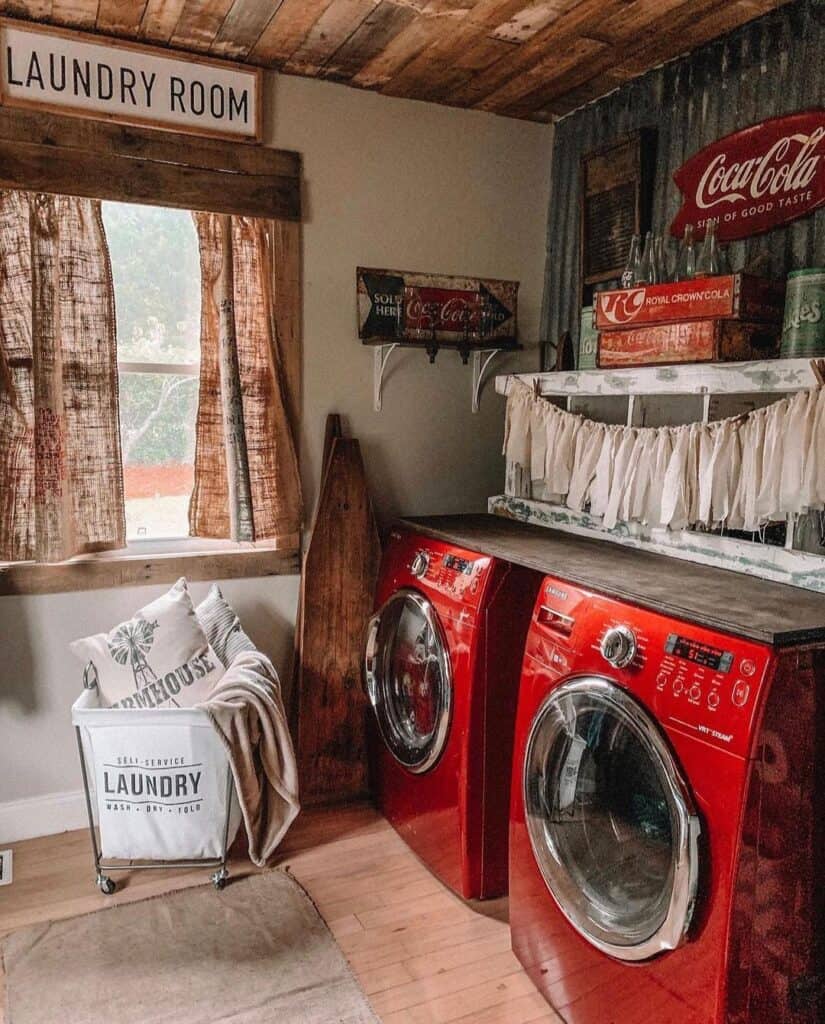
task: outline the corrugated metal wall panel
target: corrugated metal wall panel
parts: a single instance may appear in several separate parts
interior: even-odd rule
[[[556,124],[552,171],[552,195],[549,216],[543,316],[544,337],[554,343],[563,331],[570,330],[577,348],[580,298],[579,213],[580,165],[583,155],[643,126],[652,124],[659,131],[653,206],[653,225],[658,232],[666,229],[680,207],[680,195],[671,175],[691,154],[724,135],[773,116],[822,105],[825,100],[825,0],[797,0],[686,57],[655,70],[606,97],[566,117]],[[730,245],[729,253],[734,270],[764,251],[770,258],[770,272],[779,276],[799,267],[825,265],[825,213],[824,209],[778,230]]]

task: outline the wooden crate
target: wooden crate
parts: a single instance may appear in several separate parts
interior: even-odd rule
[[[625,330],[631,327],[715,318],[745,321],[761,321],[778,324],[782,321],[786,284],[753,275],[739,273],[677,282],[600,292],[595,295],[595,324],[599,331]]]
[[[603,332],[599,336],[597,364],[600,368],[636,367],[649,365],[698,362],[760,360],[778,356],[781,325],[715,318]]]

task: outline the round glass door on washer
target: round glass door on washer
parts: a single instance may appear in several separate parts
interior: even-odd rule
[[[511,684],[519,669],[526,631],[541,576],[401,526],[393,529],[383,559],[377,592],[377,611],[368,624],[364,656],[364,683],[370,706],[370,742],[374,789],[380,810],[418,856],[448,886],[466,898],[490,898],[506,892],[510,774],[517,693]],[[492,645],[490,637],[503,638]]]
[[[698,880],[698,822],[687,788],[657,725],[635,700],[607,679],[587,676],[558,687],[538,710],[528,740],[523,773],[525,813],[532,850],[547,887],[574,928],[594,946],[622,960],[643,960],[681,943],[690,923]]]
[[[380,734],[389,751],[401,765],[415,773],[425,772],[434,766],[443,751],[447,741],[452,703],[452,675],[445,634],[432,603],[417,591],[405,589],[395,593],[371,620],[365,655],[365,672],[368,696],[372,705]]]
[[[757,680],[763,680],[770,664],[770,648],[625,604],[548,576],[542,584],[528,632],[520,677],[511,787],[509,913],[513,949],[532,979],[566,1024],[754,1024],[750,1017],[732,1017],[727,1011],[733,960],[731,930],[746,790],[753,758]]]

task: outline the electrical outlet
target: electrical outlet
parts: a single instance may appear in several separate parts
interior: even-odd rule
[[[13,854],[11,849],[0,852],[0,886],[11,884],[13,879],[12,868],[12,860]]]

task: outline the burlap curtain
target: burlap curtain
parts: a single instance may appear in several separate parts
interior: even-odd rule
[[[71,197],[2,192],[0,196],[0,560],[58,562],[76,554],[126,546],[120,442],[115,317],[111,269],[99,202]]]
[[[294,441],[288,415],[273,292],[273,221],[198,212],[195,216],[200,248],[202,302],[200,384],[196,431],[195,476],[189,514],[191,535],[249,541],[268,539],[283,547],[298,544],[302,515],[302,499]]]

